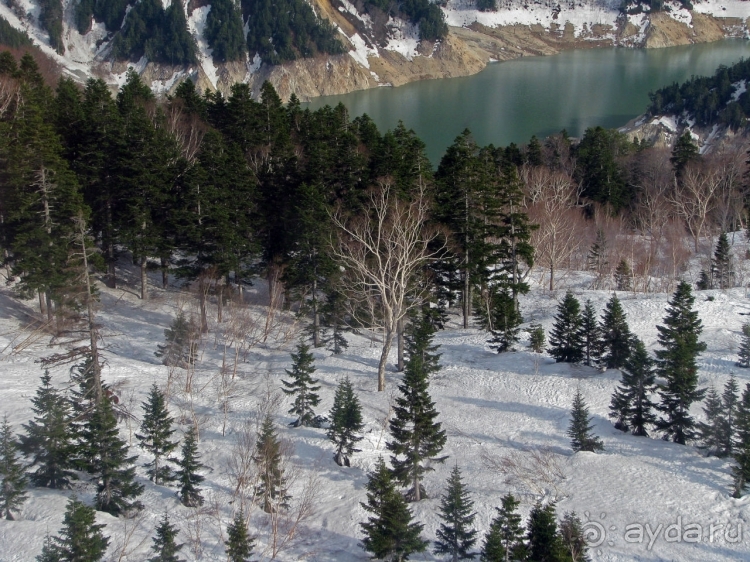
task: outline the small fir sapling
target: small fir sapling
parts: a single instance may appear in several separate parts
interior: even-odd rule
[[[170,523],[166,512],[156,529],[156,536],[152,538],[153,544],[151,548],[155,555],[147,560],[150,562],[185,562],[184,559],[180,559],[177,554],[184,545],[176,543],[176,538],[179,533],[178,529]]]
[[[5,415],[0,433],[0,517],[4,517],[8,520],[14,520],[13,512],[17,512],[27,499],[26,487],[28,483],[23,466],[18,457],[18,445],[13,436],[11,427]]]
[[[190,507],[197,507],[203,504],[203,497],[198,486],[205,478],[197,472],[205,467],[200,461],[200,455],[198,450],[197,435],[195,427],[191,425],[183,440],[181,451],[182,455],[178,463],[179,468],[176,472],[176,479],[180,486],[180,490],[178,494],[183,505]]]
[[[582,321],[579,302],[569,290],[558,307],[553,327],[549,339],[550,347],[547,352],[559,362],[579,363],[584,357],[584,343],[581,327]]]
[[[522,525],[522,519],[517,510],[520,503],[510,492],[501,499],[501,507],[496,508],[497,514],[491,523],[483,544],[480,556],[481,562],[507,562],[513,560],[527,560],[527,548],[524,540],[525,536],[525,531]]]
[[[254,547],[254,539],[250,536],[245,518],[244,510],[240,508],[233,520],[227,528],[227,539],[225,543],[228,562],[250,562],[250,557]]]
[[[364,550],[371,553],[375,558],[387,560],[407,560],[412,553],[425,552],[429,543],[420,536],[424,525],[413,521],[413,516],[402,494],[397,491],[390,472],[381,456],[374,471],[368,476],[366,502],[360,504],[364,510],[371,514],[366,521],[360,524],[365,537],[361,544]]]
[[[74,436],[71,425],[70,402],[52,386],[50,374],[46,371],[42,378],[42,383],[32,401],[32,410],[35,415],[33,420],[22,426],[27,434],[19,436],[19,446],[23,454],[31,458],[31,466],[37,469],[29,475],[32,485],[57,489],[70,487],[70,481],[78,478],[73,470],[75,454]]]
[[[102,530],[105,525],[95,523],[95,510],[79,501],[76,497],[72,495],[67,504],[62,527],[59,535],[46,540],[41,555],[36,558],[37,562],[98,562],[103,560],[110,539],[102,534]]]
[[[455,466],[449,478],[445,494],[441,498],[439,517],[443,520],[436,532],[437,538],[433,552],[437,554],[448,554],[453,562],[475,557],[471,550],[476,542],[477,531],[473,527],[473,523],[476,513],[473,512],[473,502],[469,499],[469,495],[462,480],[459,468]]]
[[[577,390],[575,395],[571,412],[571,420],[567,434],[571,439],[571,446],[574,452],[585,451],[591,452],[602,451],[604,448],[601,440],[592,433],[593,426],[591,423],[591,416],[580,391],[581,390]]]
[[[286,370],[287,375],[291,378],[291,381],[282,380],[284,393],[294,396],[294,402],[288,413],[298,416],[296,420],[289,424],[293,427],[319,427],[324,420],[318,418],[312,409],[321,402],[317,392],[321,387],[315,383],[319,382],[310,376],[315,372],[314,358],[307,344],[299,343],[297,347],[297,352],[291,354],[293,362],[291,370]]]
[[[355,452],[360,452],[354,446],[363,438],[360,434],[364,426],[362,419],[361,405],[357,396],[353,390],[350,380],[346,376],[339,384],[335,392],[333,406],[330,413],[330,425],[327,431],[327,436],[334,444],[336,448],[334,459],[339,466],[350,466],[350,456]]]
[[[545,334],[544,330],[542,326],[538,324],[533,324],[528,328],[529,336],[529,345],[532,351],[536,353],[543,353],[546,341]]]
[[[169,414],[164,396],[155,383],[151,387],[147,401],[142,404],[144,414],[140,430],[136,436],[140,443],[140,446],[154,456],[154,460],[146,464],[148,477],[156,484],[163,484],[173,481],[175,477],[172,469],[167,463],[169,454],[177,447],[178,442],[169,440],[175,431],[172,427],[173,419]]]

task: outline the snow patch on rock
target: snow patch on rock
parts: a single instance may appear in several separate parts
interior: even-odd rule
[[[217,69],[212,57],[212,49],[210,49],[204,36],[204,32],[207,16],[210,11],[211,5],[198,8],[193,11],[188,18],[187,22],[189,31],[193,34],[199,49],[199,62],[208,79],[215,88],[218,81]]]
[[[390,18],[387,27],[391,30],[388,45],[384,48],[391,51],[398,52],[410,61],[418,54],[417,51],[419,44],[419,30],[418,26],[398,18]]]

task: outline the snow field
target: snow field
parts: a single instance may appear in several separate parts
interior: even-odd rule
[[[539,495],[487,467],[488,459],[529,459],[532,450],[545,450],[565,476],[557,484],[558,514],[576,510],[597,546],[591,549],[593,561],[726,561],[747,559],[750,539],[749,498],[732,499],[729,461],[703,457],[697,448],[627,435],[615,430],[608,416],[610,397],[621,376],[618,370],[603,372],[579,365],[557,364],[545,354],[529,353],[526,340],[517,345],[519,351],[497,355],[486,344],[487,335],[476,329],[459,330],[459,317],[452,313],[449,328],[437,334],[442,370],[432,378],[430,391],[449,439],[444,452],[451,457],[427,476],[424,484],[431,498],[411,506],[416,518],[425,524],[424,536],[432,541],[437,527],[439,498],[450,471],[457,462],[474,502],[480,536],[486,531],[502,496],[510,491],[521,498],[524,518]],[[96,516],[110,538],[109,560],[138,561],[146,559],[154,530],[165,510],[180,529],[179,542],[187,543],[180,555],[189,560],[225,560],[223,541],[235,508],[229,459],[236,439],[245,424],[254,422],[268,387],[278,392],[299,327],[291,316],[280,313],[278,327],[266,343],[247,349],[246,361],[239,363],[226,429],[222,436],[223,415],[216,398],[224,347],[214,319],[202,343],[191,395],[181,391],[185,375],[175,370],[170,405],[180,437],[193,415],[200,425],[206,504],[202,509],[184,508],[172,488],[150,484],[141,465],[149,459],[137,447],[133,434],[140,420],[120,423],[121,436],[133,442],[132,454],[139,453],[137,474],[147,491],[139,498],[147,507],[136,519],[118,519],[100,512]],[[276,415],[280,435],[294,444],[291,466],[300,473],[290,492],[298,497],[306,481],[315,475],[316,514],[301,525],[295,540],[277,556],[279,560],[351,561],[369,559],[358,545],[367,472],[386,451],[388,410],[399,378],[390,361],[386,393],[375,392],[379,344],[365,335],[347,335],[350,347],[338,357],[323,349],[314,350],[322,402],[317,411],[324,414],[331,408],[336,382],[348,374],[362,403],[366,426],[360,452],[354,455],[351,469],[336,466],[324,429],[288,428],[291,399],[284,395]],[[100,286],[105,381],[116,389],[122,406],[140,418],[141,406],[153,381],[165,388],[170,372],[152,355],[179,307],[191,306],[191,300],[176,290],[152,289],[153,299],[145,304],[138,300],[133,289],[113,290]],[[30,403],[42,373],[38,360],[60,349],[48,346],[49,339],[24,328],[35,315],[34,302],[17,302],[5,287],[0,290],[0,409],[18,433],[31,416]],[[720,389],[733,372],[742,390],[750,380],[750,371],[735,367],[740,328],[750,310],[744,289],[695,292],[708,350],[699,359],[701,388],[713,384]],[[0,520],[0,562],[30,561],[40,552],[45,533],[58,533],[69,492],[33,488],[16,522]],[[631,330],[644,340],[650,352],[657,348],[655,326],[662,321],[670,294],[619,294]],[[603,453],[571,453],[566,432],[573,395],[580,387],[605,446]],[[552,293],[535,288],[520,301],[526,322],[540,323],[548,333],[564,289]],[[612,293],[585,289],[591,282],[582,274],[570,276],[568,283],[582,303],[589,298],[600,312]],[[255,507],[250,516],[251,531],[258,536],[257,553],[268,544],[267,516]],[[260,282],[247,297],[259,319],[266,313],[264,287]],[[83,501],[91,502],[95,488],[82,479],[73,489]],[[67,366],[52,369],[54,385],[66,388],[69,378]],[[428,551],[412,560],[439,560]],[[695,404],[692,412],[702,420],[701,405]],[[200,534],[201,549],[194,548]]]

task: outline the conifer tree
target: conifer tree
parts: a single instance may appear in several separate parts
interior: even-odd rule
[[[745,323],[742,327],[742,332],[741,341],[738,354],[739,356],[738,366],[744,368],[750,368],[750,323]]]
[[[396,489],[390,472],[380,456],[374,472],[369,475],[366,487],[367,493],[367,503],[359,504],[371,514],[366,522],[360,523],[365,537],[362,541],[362,547],[377,559],[407,561],[411,554],[425,551],[429,543],[420,537],[424,525],[412,521],[412,515],[404,498]]]
[[[574,452],[585,451],[594,452],[603,450],[603,444],[599,438],[593,435],[591,431],[593,427],[587,406],[579,389],[575,394],[571,414],[571,420],[567,434],[571,439],[571,446]]]
[[[285,476],[282,464],[282,446],[275,429],[272,417],[268,414],[264,419],[257,438],[255,455],[253,459],[258,468],[259,482],[254,494],[259,498],[264,510],[268,513],[273,513],[278,507],[287,508],[290,497],[287,493]]]
[[[619,369],[623,367],[630,353],[632,336],[627,323],[627,319],[619,300],[614,293],[606,305],[601,325],[601,341],[604,352],[602,359],[606,367]]]
[[[542,326],[538,324],[531,324],[528,330],[529,332],[530,342],[529,344],[532,351],[536,353],[541,353],[544,351],[545,343],[545,334],[544,330]]]
[[[583,363],[588,366],[595,367],[599,364],[601,357],[602,343],[601,339],[602,333],[597,319],[595,310],[590,300],[587,300],[581,318],[581,332],[583,341],[584,349]]]
[[[706,422],[702,422],[697,425],[701,443],[700,447],[706,450],[709,455],[717,455],[721,450],[721,446],[720,442],[723,423],[722,408],[722,401],[715,387],[711,386],[708,390],[704,402],[703,411],[706,417]]]
[[[182,455],[178,464],[179,468],[176,472],[176,476],[180,486],[180,490],[178,494],[183,504],[188,507],[196,507],[203,504],[203,497],[198,486],[205,478],[197,472],[205,467],[200,462],[200,455],[198,450],[197,435],[195,427],[191,425],[183,440],[181,451]]]
[[[685,131],[676,141],[672,151],[671,162],[678,180],[681,179],[683,173],[687,165],[692,162],[697,161],[700,157],[698,148],[693,141],[689,131]]]
[[[607,242],[605,232],[600,228],[598,228],[596,234],[596,238],[589,251],[587,257],[587,265],[589,270],[600,276],[606,271],[608,264],[606,253],[607,251]]]
[[[8,520],[14,520],[13,512],[19,510],[27,498],[26,490],[27,482],[23,466],[17,457],[18,446],[12,434],[11,428],[6,415],[0,430],[0,480],[0,517],[4,517]]]
[[[313,408],[319,404],[320,399],[316,391],[321,388],[311,376],[315,371],[314,358],[307,344],[300,342],[297,347],[297,352],[291,354],[293,363],[292,370],[285,371],[292,381],[281,380],[284,386],[283,392],[295,397],[293,405],[289,412],[297,416],[297,420],[289,424],[293,427],[307,426],[314,427],[318,425]]]
[[[446,441],[446,433],[439,422],[435,422],[438,413],[428,391],[429,385],[429,376],[440,369],[438,362],[440,355],[434,353],[436,346],[431,346],[434,329],[424,315],[414,324],[407,338],[408,357],[402,382],[398,387],[401,394],[396,400],[395,414],[390,423],[390,430],[393,440],[387,443],[386,447],[392,454],[391,459],[394,479],[404,486],[412,486],[406,496],[413,501],[419,501],[425,496],[421,481],[423,474],[432,468],[425,465],[425,461],[443,462],[446,457],[438,457]]]
[[[733,496],[737,498],[741,497],[747,491],[748,483],[750,483],[750,383],[747,383],[737,408],[736,424],[737,430],[736,440],[734,441],[733,456],[736,463],[732,470],[734,483]]]
[[[712,271],[713,288],[723,289],[727,289],[735,286],[735,274],[733,264],[733,260],[727,234],[726,232],[722,232],[719,237],[711,265]]]
[[[47,371],[41,378],[42,383],[32,401],[32,409],[36,418],[23,426],[27,434],[19,436],[20,449],[27,457],[31,457],[31,465],[38,468],[29,476],[33,485],[57,489],[69,487],[71,479],[77,478],[72,470],[75,451],[71,429],[70,409],[68,401],[50,384],[51,378]]]
[[[195,363],[197,352],[197,343],[195,340],[195,327],[192,322],[187,319],[182,311],[179,312],[170,327],[164,330],[165,338],[165,343],[157,345],[156,357],[162,358],[163,364],[170,366],[174,365],[185,368]]]
[[[98,562],[103,560],[110,539],[103,536],[102,530],[106,525],[95,524],[95,510],[85,505],[74,496],[68,501],[62,527],[59,535],[45,541],[44,549],[41,556],[36,558],[38,562],[54,561],[59,562]]]
[[[571,562],[588,562],[588,546],[585,538],[583,524],[575,512],[565,514],[559,526],[559,531],[564,555],[568,558],[560,557],[564,560]]]
[[[511,350],[514,344],[517,343],[521,324],[523,320],[516,303],[508,289],[501,289],[493,293],[492,301],[491,320],[491,330],[492,337],[489,341],[490,347],[500,353]]]
[[[655,391],[655,375],[652,361],[642,341],[636,338],[631,355],[628,358],[622,370],[621,384],[617,388],[613,396],[610,411],[610,417],[617,419],[621,426],[614,426],[626,432],[629,428],[634,436],[648,436],[647,426],[653,425],[656,421],[650,396]]]
[[[730,374],[730,378],[725,385],[722,395],[723,418],[719,436],[719,443],[720,445],[719,456],[723,457],[732,456],[737,423],[737,413],[740,397],[738,393],[739,390],[735,376]]]
[[[524,530],[521,524],[522,520],[521,516],[516,512],[520,502],[509,493],[502,498],[501,507],[497,508],[497,515],[492,521],[484,542],[481,552],[481,562],[507,562],[519,560],[526,560],[527,550],[524,541]]]
[[[116,515],[143,507],[139,502],[129,501],[143,493],[144,487],[135,481],[135,467],[132,466],[137,456],[128,456],[128,447],[125,441],[120,438],[111,398],[105,393],[100,404],[96,406],[82,431],[82,450],[88,455],[84,460],[87,470],[97,476],[98,484],[96,499],[96,509]]]
[[[628,263],[624,258],[619,263],[614,273],[616,290],[621,291],[632,291],[632,271]]]
[[[440,518],[444,521],[437,530],[436,534],[438,539],[435,543],[434,554],[448,554],[453,562],[474,558],[475,554],[470,552],[476,542],[477,531],[472,528],[474,518],[476,514],[472,512],[473,504],[462,480],[460,471],[457,464],[450,475],[446,492],[441,498],[440,511]]]
[[[564,562],[564,546],[558,531],[554,502],[545,506],[538,502],[531,510],[527,526],[527,538],[528,560],[536,562]]]
[[[184,562],[184,560],[179,558],[177,554],[184,545],[175,543],[175,540],[179,532],[176,527],[170,524],[167,514],[165,513],[160,523],[156,529],[156,536],[152,538],[153,544],[151,548],[155,555],[147,560],[150,562]]]
[[[566,362],[577,363],[583,359],[584,345],[581,329],[580,303],[569,290],[558,307],[554,325],[550,334],[550,344],[549,353],[559,362]]]
[[[663,349],[656,351],[658,374],[667,381],[660,388],[661,403],[657,408],[664,414],[657,422],[657,428],[665,433],[665,439],[671,439],[676,443],[683,444],[696,437],[695,422],[689,412],[692,403],[702,399],[706,391],[697,389],[698,377],[696,361],[698,355],[706,349],[706,344],[698,340],[703,328],[697,312],[692,310],[694,299],[689,284],[683,281],[679,284],[669,304],[663,326],[657,326],[659,343]]]
[[[175,431],[172,427],[173,420],[168,411],[163,393],[159,389],[155,382],[151,388],[147,401],[142,404],[144,413],[140,434],[136,434],[141,446],[154,456],[154,460],[146,464],[148,475],[155,484],[166,483],[174,480],[174,475],[170,466],[166,464],[161,465],[161,460],[168,461],[167,456],[177,447],[178,443],[170,441],[170,438]]]
[[[228,562],[250,562],[250,557],[254,547],[254,540],[249,534],[247,525],[242,507],[236,515],[233,521],[227,528],[227,540],[225,543]]]
[[[350,466],[350,456],[355,452],[360,452],[354,446],[363,438],[360,434],[364,426],[362,419],[361,405],[357,396],[354,392],[350,381],[347,375],[339,384],[335,392],[333,406],[330,413],[330,425],[327,431],[327,436],[334,444],[336,448],[334,459],[339,466]]]

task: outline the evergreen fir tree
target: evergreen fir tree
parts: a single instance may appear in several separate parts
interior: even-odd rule
[[[315,372],[314,358],[308,345],[302,342],[297,345],[297,353],[291,353],[293,363],[292,369],[285,372],[293,379],[289,382],[282,380],[284,387],[282,392],[296,397],[289,413],[297,416],[297,420],[289,424],[293,427],[305,426],[310,427],[318,427],[318,423],[313,408],[319,404],[320,398],[315,392],[321,388],[311,376]]]
[[[357,396],[354,392],[350,381],[347,375],[339,384],[335,392],[333,406],[330,413],[330,425],[327,431],[327,436],[334,444],[336,448],[334,459],[339,466],[350,466],[350,456],[355,452],[360,452],[354,446],[363,438],[360,434],[364,426],[362,419],[361,405]]]
[[[695,285],[698,290],[708,290],[713,288],[713,284],[710,275],[705,270],[701,270],[699,274],[699,278]]]
[[[455,466],[449,478],[446,493],[441,497],[440,512],[440,518],[444,521],[437,530],[436,534],[438,539],[435,543],[434,554],[449,554],[453,562],[474,558],[475,554],[470,552],[476,542],[477,531],[472,528],[475,513],[472,512],[473,502],[469,499],[469,495],[461,479],[461,474],[459,468]]]
[[[205,478],[197,472],[205,467],[200,462],[200,455],[198,451],[197,434],[195,427],[191,425],[183,440],[181,451],[182,455],[178,464],[179,468],[176,472],[176,476],[180,486],[180,490],[178,494],[183,504],[188,507],[196,507],[203,504],[203,497],[198,486]]]
[[[632,271],[628,263],[624,258],[619,263],[614,273],[616,290],[621,291],[632,291]]]
[[[610,410],[610,417],[617,419],[615,427],[624,431],[631,430],[633,435],[640,436],[648,436],[647,426],[654,424],[656,420],[650,396],[655,389],[655,375],[652,361],[642,341],[636,338],[631,355],[628,358],[622,370],[621,384],[617,388],[613,395]]]
[[[571,439],[571,446],[574,452],[585,451],[594,452],[603,450],[603,445],[600,439],[591,433],[592,428],[591,419],[588,408],[579,389],[575,395],[571,412],[571,420],[567,434]]]
[[[282,465],[282,458],[281,443],[276,432],[272,418],[269,413],[265,418],[259,432],[256,444],[256,452],[253,459],[258,468],[259,482],[254,494],[260,498],[264,511],[271,513],[275,511],[277,507],[286,508],[290,498],[287,494],[285,477]]]
[[[713,385],[708,390],[704,403],[703,410],[706,417],[706,423],[701,422],[697,425],[701,443],[700,447],[706,450],[709,455],[717,455],[721,449],[720,441],[723,423],[722,406],[721,398]]]
[[[624,312],[617,296],[613,295],[606,305],[601,325],[601,341],[604,352],[603,361],[606,367],[619,369],[623,367],[630,353],[631,342],[632,338],[627,322],[626,316]]]
[[[227,529],[226,553],[228,558],[228,562],[250,562],[250,557],[254,547],[254,540],[249,534],[244,512],[241,508]]]
[[[742,368],[750,368],[750,323],[745,323],[742,327],[742,332],[741,341],[738,353],[739,357],[738,366]]]
[[[164,364],[170,366],[174,365],[185,368],[195,363],[197,353],[196,330],[192,322],[187,319],[181,310],[172,323],[170,327],[164,330],[165,338],[165,343],[157,346],[156,357],[161,358]]]
[[[425,551],[429,543],[420,537],[424,525],[412,521],[412,515],[404,498],[396,489],[389,470],[380,457],[374,472],[369,475],[366,487],[367,493],[367,503],[359,504],[372,515],[361,526],[365,537],[361,543],[365,551],[372,553],[376,559],[407,561],[411,554]]]
[[[545,343],[545,334],[544,330],[542,326],[538,324],[531,324],[528,330],[529,332],[529,336],[530,346],[531,350],[536,353],[541,353],[544,351]]]
[[[564,547],[561,537],[558,533],[556,518],[555,507],[553,503],[545,506],[538,502],[531,510],[527,526],[527,538],[528,560],[535,562],[564,562]]]
[[[139,502],[129,501],[143,493],[144,487],[135,481],[135,467],[131,466],[138,456],[128,456],[128,447],[125,441],[120,438],[116,419],[110,397],[105,393],[101,402],[95,409],[83,428],[82,435],[82,449],[88,457],[84,459],[88,471],[97,475],[98,485],[96,499],[96,509],[116,515],[143,507]]]
[[[69,402],[50,384],[51,377],[47,371],[41,378],[42,383],[32,401],[35,418],[23,427],[27,434],[20,436],[20,449],[28,457],[32,459],[31,465],[38,468],[29,476],[33,485],[57,489],[69,487],[71,479],[77,478],[72,471],[75,451],[71,426]]]
[[[587,257],[587,265],[589,270],[600,276],[606,271],[608,264],[606,255],[607,247],[607,242],[605,232],[600,228],[598,228],[596,234],[596,238],[589,251]]]
[[[692,308],[694,301],[690,286],[684,280],[678,287],[669,304],[663,326],[657,326],[659,343],[663,349],[656,351],[658,374],[667,381],[660,388],[661,403],[658,408],[664,416],[657,421],[657,428],[664,432],[664,438],[682,444],[696,437],[695,422],[689,412],[692,403],[702,399],[706,391],[697,389],[698,377],[696,361],[698,355],[706,349],[706,344],[698,340],[703,327],[697,313]]]
[[[584,348],[583,364],[593,367],[597,367],[601,358],[602,343],[601,339],[602,335],[598,320],[597,320],[595,310],[590,300],[587,300],[581,317],[581,331]]]
[[[53,560],[57,562],[98,562],[103,560],[110,539],[103,536],[102,530],[106,525],[95,524],[95,510],[78,501],[74,495],[68,502],[60,535],[46,541],[42,555],[36,558],[38,562],[47,562]]]
[[[693,141],[689,131],[685,131],[676,141],[672,151],[671,162],[678,180],[681,179],[683,173],[688,164],[697,160],[700,158],[699,149]]]
[[[566,562],[588,562],[588,547],[585,539],[583,525],[579,517],[574,513],[566,513],[559,525],[559,533],[564,552],[567,557]]]
[[[169,415],[164,396],[155,383],[151,387],[147,401],[142,404],[144,414],[141,426],[141,433],[136,435],[142,447],[154,456],[154,460],[146,464],[148,475],[155,484],[166,483],[174,480],[174,475],[170,466],[161,463],[162,460],[167,461],[167,456],[177,447],[178,443],[170,441],[170,438],[175,431],[172,427],[173,420]]]
[[[750,483],[750,383],[747,383],[739,404],[737,408],[736,424],[737,430],[737,434],[733,450],[733,456],[736,464],[732,469],[734,483],[733,496],[737,498],[741,497],[747,491],[748,483]]]
[[[520,560],[526,560],[527,550],[524,541],[524,530],[521,524],[522,518],[516,511],[520,502],[514,498],[512,494],[507,494],[501,499],[502,505],[497,510],[497,515],[492,521],[481,551],[481,562],[506,562]]]
[[[18,446],[12,434],[11,428],[6,415],[0,430],[0,480],[0,517],[4,517],[8,520],[14,520],[12,512],[18,511],[27,498],[26,488],[27,482],[23,466],[17,457]]]
[[[511,294],[506,288],[493,293],[491,316],[491,330],[492,337],[489,341],[490,347],[500,353],[511,350],[514,344],[517,343],[521,324],[523,319]]]
[[[156,535],[153,539],[153,544],[151,548],[155,555],[147,560],[150,562],[183,562],[185,561],[176,555],[183,546],[182,544],[177,544],[175,540],[179,532],[176,527],[171,524],[166,513],[156,529]]]
[[[735,274],[733,264],[733,260],[727,234],[726,232],[722,232],[719,237],[711,265],[712,271],[713,288],[723,289],[727,289],[735,286]]]
[[[425,461],[443,462],[446,457],[438,457],[446,441],[446,433],[439,422],[435,422],[438,413],[428,391],[430,375],[439,370],[439,354],[434,353],[437,346],[431,346],[434,329],[423,315],[413,326],[407,338],[408,360],[405,367],[404,377],[398,388],[401,394],[396,400],[395,414],[390,423],[390,430],[393,440],[387,443],[386,447],[392,454],[391,459],[394,479],[404,486],[412,486],[406,497],[417,502],[425,496],[421,481],[423,473],[433,469],[425,465]]]
[[[558,307],[554,325],[550,334],[550,344],[549,353],[559,362],[566,362],[577,363],[583,359],[584,345],[581,329],[580,303],[569,290]]]
[[[732,456],[737,423],[737,411],[740,398],[738,394],[739,390],[735,376],[730,374],[730,378],[725,385],[722,395],[723,418],[719,436],[719,456],[723,457]]]

